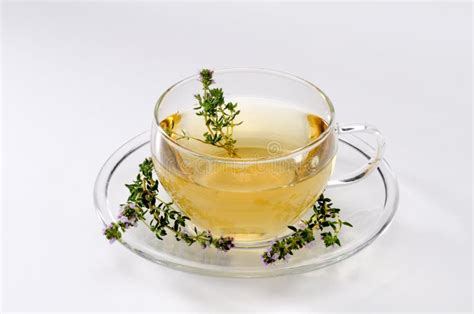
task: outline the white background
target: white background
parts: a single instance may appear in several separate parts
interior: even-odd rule
[[[2,134],[2,284],[3,310],[42,311],[163,310],[214,311],[237,310],[377,311],[388,310],[469,311],[472,307],[472,201],[471,28],[472,12],[470,4],[418,4],[308,3],[304,4],[250,3],[104,3],[98,2],[53,4],[7,3],[3,6]],[[250,66],[279,69],[304,77],[322,87],[335,103],[338,121],[364,121],[376,125],[384,132],[387,142],[386,156],[398,175],[401,193],[399,210],[389,230],[371,246],[349,260],[322,270],[296,276],[254,280],[241,280],[203,277],[170,270],[137,257],[119,245],[110,246],[100,233],[102,228],[93,209],[92,190],[95,177],[103,162],[114,149],[150,125],[155,101],[168,85],[207,66],[212,68]]]

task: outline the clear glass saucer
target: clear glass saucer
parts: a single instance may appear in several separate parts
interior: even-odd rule
[[[306,272],[327,266],[348,258],[369,245],[388,227],[397,209],[399,196],[397,180],[386,160],[382,160],[377,170],[364,180],[347,186],[329,189],[325,193],[341,211],[341,218],[352,223],[354,228],[343,228],[340,235],[341,247],[326,248],[320,241],[315,241],[284,262],[279,261],[271,265],[265,265],[260,258],[265,248],[235,248],[225,253],[212,248],[202,249],[199,245],[189,246],[182,242],[177,242],[171,234],[163,241],[157,240],[151,232],[142,225],[129,230],[124,234],[123,241],[124,246],[133,252],[151,261],[174,269],[207,275],[234,277],[266,277]],[[120,204],[125,202],[128,196],[128,191],[124,184],[132,181],[136,176],[139,164],[150,155],[150,132],[145,132],[128,141],[111,155],[99,172],[94,189],[94,201],[97,213],[105,226],[117,220]],[[334,177],[352,170],[364,163],[373,153],[374,148],[358,136],[346,135],[339,139],[339,146]],[[162,197],[168,198],[162,188]]]

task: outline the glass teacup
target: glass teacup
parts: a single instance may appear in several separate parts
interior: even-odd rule
[[[237,143],[237,157],[230,158],[223,149],[189,139],[188,133],[198,137],[205,131],[204,121],[192,113],[196,103],[194,95],[201,93],[202,85],[198,76],[189,77],[175,84],[164,92],[156,104],[151,143],[153,161],[161,183],[176,205],[200,228],[211,231],[214,235],[234,237],[237,246],[259,246],[288,233],[287,226],[296,223],[311,207],[325,188],[353,183],[364,178],[375,169],[383,154],[384,142],[378,129],[362,124],[336,124],[334,120],[334,108],[328,97],[317,87],[308,81],[289,74],[271,70],[242,68],[214,71],[216,86],[223,89],[227,101],[237,102],[241,113],[238,117],[243,123],[234,129],[234,133]],[[373,135],[377,142],[376,152],[363,167],[341,179],[330,180],[335,165],[337,149],[337,135],[350,132],[365,132]],[[169,128],[174,129],[179,136],[170,135]]]

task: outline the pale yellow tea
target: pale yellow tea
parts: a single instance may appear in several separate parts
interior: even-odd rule
[[[334,161],[335,139],[331,132],[328,138],[318,146],[299,154],[289,154],[293,151],[301,148],[320,135],[327,127],[326,121],[320,117],[295,110],[289,106],[272,100],[240,98],[236,100],[241,110],[239,120],[245,121],[234,132],[238,157],[229,158],[226,150],[185,137],[190,136],[200,138],[205,131],[205,126],[200,118],[193,111],[177,113],[168,117],[161,122],[161,126],[173,130],[173,137],[178,146],[163,141],[158,149],[160,160],[154,160],[161,182],[176,204],[198,227],[209,230],[214,234],[234,237],[237,243],[267,241],[282,234],[304,214],[322,192],[333,170]],[[179,147],[184,147],[201,155],[194,154]]]

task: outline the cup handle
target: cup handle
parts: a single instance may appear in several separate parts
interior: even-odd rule
[[[355,123],[353,124],[341,124],[337,125],[336,130],[336,134],[341,135],[351,133],[366,133],[371,135],[375,138],[376,142],[376,149],[373,156],[371,156],[367,163],[358,169],[346,175],[342,178],[334,179],[329,181],[326,188],[330,188],[344,186],[350,184],[355,183],[365,178],[375,169],[382,158],[384,153],[385,147],[385,143],[384,139],[379,130],[372,126],[364,124]]]

